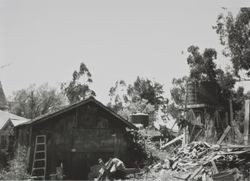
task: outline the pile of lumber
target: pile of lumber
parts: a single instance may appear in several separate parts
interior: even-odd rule
[[[235,145],[211,145],[205,142],[193,142],[183,147],[176,150],[170,155],[166,159],[163,163],[157,165],[158,169],[166,169],[174,171],[176,173],[174,177],[183,180],[206,180],[205,177],[213,177],[213,175],[223,172],[223,171],[236,170],[243,175],[244,170],[248,169],[246,165],[250,163],[250,151],[248,147],[240,145],[241,146]]]

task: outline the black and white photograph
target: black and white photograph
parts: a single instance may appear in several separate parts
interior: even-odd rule
[[[250,181],[250,4],[249,0],[178,0],[174,1],[158,0],[0,0],[0,180],[23,180],[28,181],[41,180],[146,181]]]

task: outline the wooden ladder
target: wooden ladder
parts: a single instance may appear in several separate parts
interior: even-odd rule
[[[36,179],[45,180],[46,168],[46,135],[40,135],[36,136],[35,148],[34,153],[32,169],[31,178]]]

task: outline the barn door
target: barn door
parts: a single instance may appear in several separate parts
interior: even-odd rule
[[[77,152],[71,152],[71,164],[69,172],[70,172],[70,179],[75,180],[87,180],[88,173],[89,171],[86,160],[86,155],[85,153]]]
[[[113,152],[72,152],[72,160],[70,170],[70,178],[68,179],[77,180],[88,180],[88,176],[90,172],[90,168],[95,165],[98,164],[98,158],[102,158],[104,162],[107,162],[110,157],[115,155],[114,154]]]

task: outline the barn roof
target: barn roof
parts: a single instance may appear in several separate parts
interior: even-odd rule
[[[92,102],[96,104],[111,114],[126,125],[127,127],[135,129],[139,129],[131,123],[129,122],[121,116],[116,113],[106,106],[101,103],[102,102],[97,101],[94,97],[91,97],[87,99],[70,105],[56,111],[45,114],[35,118],[35,119],[32,120],[19,125],[16,127],[19,127],[27,125],[32,125],[49,120],[49,119],[57,116],[61,114],[71,110],[78,107],[89,103]]]
[[[24,123],[28,121],[28,119],[15,115],[5,111],[0,110],[0,129],[2,129],[7,122],[10,121],[11,121],[14,126],[16,126]]]

